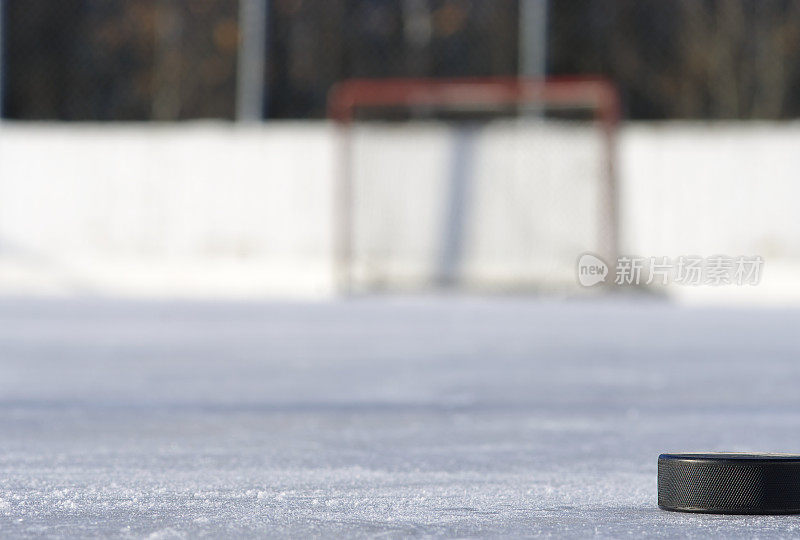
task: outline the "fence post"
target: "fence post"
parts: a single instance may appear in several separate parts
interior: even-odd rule
[[[543,79],[546,75],[547,25],[548,0],[519,0],[518,74],[521,77]]]
[[[0,121],[4,116],[4,98],[5,94],[4,90],[5,80],[5,62],[4,33],[4,24],[5,18],[4,16],[5,4],[4,0],[0,0]]]
[[[242,122],[257,122],[266,117],[267,89],[265,83],[265,71],[267,59],[267,36],[269,9],[268,0],[239,0],[239,46],[237,64],[236,120]]]

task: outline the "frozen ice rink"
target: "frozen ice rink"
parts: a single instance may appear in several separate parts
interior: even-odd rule
[[[136,537],[169,538],[208,536],[499,536],[799,536],[800,518],[670,514],[656,508],[656,458],[661,451],[694,449],[800,451],[800,310],[688,308],[658,302],[625,300],[555,302],[529,299],[382,298],[326,303],[242,304],[127,302],[100,300],[5,300],[0,303],[0,536]]]

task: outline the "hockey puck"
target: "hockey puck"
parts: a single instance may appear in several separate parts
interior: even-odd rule
[[[800,454],[700,453],[660,454],[658,461],[658,506],[664,509],[675,511],[732,514],[779,514],[800,513]]]

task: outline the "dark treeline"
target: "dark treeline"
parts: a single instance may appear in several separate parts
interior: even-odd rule
[[[4,0],[4,115],[15,119],[120,120],[230,118],[234,116],[238,30],[238,3],[230,0]],[[800,115],[800,0],[549,0],[547,70],[550,75],[604,74],[615,81],[622,95],[625,116],[636,119],[695,118],[699,119],[790,118]],[[350,77],[443,77],[513,75],[517,74],[518,8],[517,0],[270,0],[268,43],[266,116],[273,118],[316,118],[324,115],[326,92],[335,81]]]

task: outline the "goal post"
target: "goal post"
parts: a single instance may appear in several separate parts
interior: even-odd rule
[[[575,261],[584,252],[596,253],[611,263],[618,255],[618,220],[615,169],[615,137],[620,107],[614,85],[600,78],[537,80],[510,78],[450,80],[432,79],[347,80],[336,84],[329,94],[328,116],[337,125],[336,176],[333,234],[335,270],[342,293],[382,290],[414,290],[442,286],[492,291],[565,289],[575,287]]]

